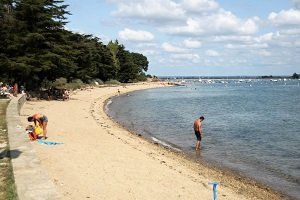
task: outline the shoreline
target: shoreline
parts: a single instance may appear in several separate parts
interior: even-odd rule
[[[197,156],[192,154],[191,152],[187,152],[183,150],[178,147],[174,147],[173,145],[168,143],[168,142],[159,140],[160,142],[155,141],[150,135],[144,135],[137,132],[123,125],[116,120],[107,112],[107,108],[109,101],[110,101],[117,96],[114,96],[109,98],[104,102],[103,109],[108,117],[118,126],[119,126],[126,130],[135,136],[143,139],[151,144],[159,147],[168,151],[172,151],[176,156],[180,157],[180,159],[187,160],[192,163],[193,167],[195,167],[200,170],[203,170],[203,166],[209,175],[213,176],[218,178],[215,179],[223,179],[223,181],[219,181],[222,185],[222,182],[231,183],[224,185],[231,187],[236,188],[236,185],[232,182],[241,182],[243,188],[237,188],[247,191],[245,188],[251,187],[252,191],[247,194],[252,197],[258,198],[260,199],[259,195],[253,196],[253,192],[252,194],[250,193],[258,190],[262,190],[262,192],[270,193],[273,199],[279,198],[280,199],[294,199],[290,196],[274,189],[270,186],[242,173],[242,172],[233,169],[225,166],[223,166],[219,163],[214,161],[205,160],[196,158]],[[265,200],[265,195],[262,195],[261,198]],[[132,91],[128,94],[135,91]]]
[[[212,195],[212,188],[207,184],[214,179],[221,180],[221,186],[218,186],[218,195],[225,199],[251,199],[255,197],[259,199],[283,199],[279,194],[265,187],[261,187],[256,184],[252,185],[244,182],[243,178],[231,178],[224,172],[210,169],[203,164],[196,163],[185,156],[147,141],[145,138],[127,131],[105,113],[105,101],[118,94],[116,89],[120,89],[122,93],[137,90],[164,86],[159,83],[147,83],[145,84],[127,85],[125,89],[120,86],[114,87],[96,88],[89,90],[79,91],[73,95],[69,101],[62,102],[52,101],[32,101],[26,102],[21,111],[21,121],[25,127],[26,122],[24,117],[38,111],[45,114],[49,117],[48,133],[49,141],[59,141],[65,144],[51,147],[32,142],[32,147],[38,152],[38,157],[41,161],[41,167],[49,176],[59,191],[63,195],[63,199],[81,199],[85,198],[98,199],[143,199],[190,199],[194,198],[211,199]]]

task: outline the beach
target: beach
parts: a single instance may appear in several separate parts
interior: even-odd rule
[[[105,102],[111,97],[117,95],[119,89],[121,94],[137,90],[166,86],[165,84],[159,82],[155,83],[142,83],[123,86],[99,87],[76,91],[68,101],[27,101],[21,110],[20,117],[24,128],[28,125],[27,116],[37,113],[44,113],[48,118],[48,141],[63,142],[59,145],[43,145],[36,142],[31,142],[32,146],[38,154],[38,158],[41,162],[41,168],[49,176],[64,199],[196,199],[213,199],[212,185],[207,184],[213,181],[221,182],[217,189],[219,199],[284,199],[280,195],[274,192],[269,188],[258,184],[250,180],[226,171],[219,170],[203,163],[195,162],[191,159],[187,159],[184,155],[163,147],[125,129],[108,117],[105,112]]]

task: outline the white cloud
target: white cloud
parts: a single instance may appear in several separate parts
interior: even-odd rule
[[[247,42],[251,42],[253,38],[252,36],[230,35],[220,35],[222,36],[217,36],[212,40],[215,42],[239,42],[237,43],[241,42],[243,43]]]
[[[186,53],[187,51],[187,49],[181,48],[173,45],[166,42],[162,44],[163,51],[164,49],[166,52],[175,53]]]
[[[184,8],[188,11],[196,12],[213,11],[218,9],[219,7],[218,3],[214,0],[183,0],[182,4],[183,8]]]
[[[237,44],[230,44],[232,43],[224,45],[225,48],[230,49],[256,49],[267,48],[270,46],[266,43],[261,43],[245,44],[241,44],[235,43]]]
[[[288,35],[300,35],[300,28],[289,28],[291,29],[280,30],[281,33]]]
[[[295,26],[300,26],[300,10],[297,10],[291,9],[289,10],[283,10],[278,13],[273,12],[269,14],[268,19],[270,22],[271,23],[276,26]]]
[[[155,19],[166,19],[172,20],[182,18],[184,15],[184,11],[185,10],[181,9],[180,5],[170,0],[157,0],[153,1],[143,0],[141,1],[131,1],[120,2],[118,5],[118,9],[114,14],[118,16],[124,17],[135,18],[150,19],[148,20]]]
[[[190,39],[186,39],[183,41],[183,45],[187,48],[188,48],[192,49],[201,47],[202,43],[199,41]]]
[[[197,63],[199,60],[199,55],[197,54],[175,54],[171,55],[172,60],[173,59],[186,61],[188,60],[194,63]]]
[[[130,41],[147,42],[152,41],[154,38],[153,34],[149,32],[145,31],[138,30],[138,31],[126,28],[124,30],[119,32],[119,36],[121,39]]]
[[[205,54],[208,56],[212,57],[216,57],[221,55],[217,52],[218,51],[213,50],[206,50]]]
[[[173,27],[175,26],[159,29],[169,34],[180,35],[198,36],[199,35],[212,35],[210,34],[218,35],[239,34],[244,35],[255,34],[258,30],[258,26],[257,24],[258,18],[256,17],[243,21],[234,15],[230,12],[227,12],[222,10],[215,13],[208,15],[200,16],[196,18],[187,18],[185,26],[183,26]]]
[[[109,0],[105,0],[115,4],[116,8],[113,17],[117,17],[118,21],[118,27],[123,27],[119,33],[119,37],[125,41],[137,41],[140,43],[132,43],[128,42],[125,46],[149,56],[150,63],[159,66],[196,66],[196,62],[209,66],[224,66],[224,63],[229,66],[236,66],[236,71],[241,66],[265,66],[280,62],[285,65],[281,68],[287,67],[292,62],[291,66],[299,66],[299,59],[296,59],[299,53],[300,41],[300,0],[292,0],[295,7],[290,9],[268,13],[261,13],[253,10],[253,16],[244,18],[236,13],[241,13],[240,8],[235,7],[234,10],[239,12],[231,12],[230,7],[233,3],[226,3],[228,10],[224,10],[218,0]],[[278,5],[269,4],[272,9],[278,9]],[[133,30],[124,29],[129,24]],[[136,28],[140,26],[145,27],[151,27],[150,29]],[[256,13],[262,16],[261,19],[255,16]],[[145,31],[136,31],[139,30],[151,30],[152,33]],[[153,43],[157,41],[161,44]]]
[[[272,33],[267,33],[258,37],[257,37],[253,39],[257,42],[268,42],[273,40],[274,38],[274,33],[270,32]]]
[[[259,50],[257,51],[252,51],[253,54],[255,54],[266,57],[270,56],[273,54],[269,51],[265,50]]]

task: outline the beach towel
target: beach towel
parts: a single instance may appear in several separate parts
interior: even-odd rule
[[[64,144],[61,142],[47,141],[39,139],[37,141],[41,144],[51,145]]]

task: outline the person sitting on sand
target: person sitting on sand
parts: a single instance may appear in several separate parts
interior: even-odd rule
[[[47,127],[48,119],[45,115],[41,114],[35,114],[32,116],[30,116],[26,119],[28,119],[28,122],[34,122],[35,126],[36,126],[38,121],[39,125],[43,130],[43,139],[47,139],[46,134],[47,136],[47,129],[46,129]]]
[[[200,150],[200,144],[202,137],[203,133],[202,122],[204,119],[204,118],[202,115],[200,118],[195,120],[194,124],[194,128],[195,134],[197,138],[197,141],[195,149],[198,150]]]

